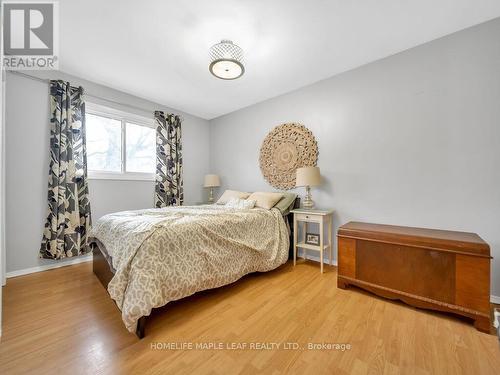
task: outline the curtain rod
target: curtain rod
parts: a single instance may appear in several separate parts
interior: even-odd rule
[[[85,90],[84,91],[84,95],[97,99],[118,105],[150,113],[154,113],[154,110],[148,109],[146,109],[129,104],[127,104],[119,102],[109,99],[105,98],[89,93]],[[36,81],[48,84],[50,80],[41,78],[24,73],[17,71],[11,71],[9,72],[35,81]],[[183,119],[183,116],[178,116],[182,119]]]

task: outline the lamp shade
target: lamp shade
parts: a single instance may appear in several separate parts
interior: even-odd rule
[[[220,186],[220,180],[218,175],[213,174],[209,174],[204,176],[204,187],[216,187]]]
[[[308,167],[304,167],[296,169],[296,186],[315,186],[320,185],[321,181],[320,171],[319,167],[309,166]]]

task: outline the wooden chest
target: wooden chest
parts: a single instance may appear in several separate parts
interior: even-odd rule
[[[354,285],[384,297],[401,300],[413,306],[455,313],[472,318],[477,329],[484,332],[490,332],[490,248],[477,234],[469,233],[353,222],[349,222],[338,229],[338,287],[345,289],[349,285]]]

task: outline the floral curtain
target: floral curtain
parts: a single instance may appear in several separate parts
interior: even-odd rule
[[[173,114],[166,114],[161,111],[155,111],[154,115],[156,126],[156,152],[157,162],[155,192],[155,207],[175,206],[179,206],[183,204],[183,187],[181,131],[181,119],[177,116]]]
[[[71,87],[69,83],[59,80],[51,80],[50,85],[50,153],[48,191],[48,213],[44,229],[40,252],[40,258],[57,259],[82,255],[90,250],[87,239],[91,223],[91,215],[88,190],[85,133],[85,106],[83,98],[83,87]]]

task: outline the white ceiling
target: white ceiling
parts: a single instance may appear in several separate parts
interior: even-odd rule
[[[223,0],[84,0],[60,0],[60,69],[65,72],[208,119],[216,117],[317,81],[465,28],[500,16],[500,0]],[[212,76],[208,70],[208,48],[222,39],[231,39],[244,49],[246,71],[243,77],[235,81],[223,81]]]

